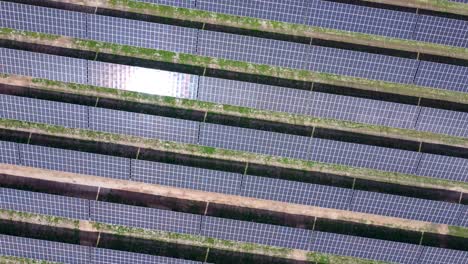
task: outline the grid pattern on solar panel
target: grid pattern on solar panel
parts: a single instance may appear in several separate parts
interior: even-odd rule
[[[58,81],[86,84],[87,82],[86,69],[86,60],[64,57],[24,51],[2,48],[0,48],[0,65],[1,63],[0,73],[21,75]]]
[[[227,240],[261,244],[265,245],[297,249],[307,250],[309,247],[312,231],[304,229],[295,228],[250,222],[204,216],[202,223],[202,235],[204,236]]]
[[[459,225],[464,227],[468,227],[468,205],[464,205],[464,210],[460,215],[460,220],[459,218],[460,223]]]
[[[408,39],[412,36],[418,15],[409,13],[354,5],[350,4],[337,3],[326,1],[314,0],[312,5],[308,23],[309,25],[348,31],[380,35],[397,38]]]
[[[199,32],[199,42],[198,49],[199,55],[239,61],[244,61],[259,64],[264,64],[299,69],[305,69],[310,57],[310,53],[311,47],[308,45],[283,41],[231,34],[219,32],[205,31],[204,30]]]
[[[108,249],[98,248],[92,248],[92,259],[91,263],[96,264],[106,264],[110,263],[117,264],[126,264],[130,263],[137,264],[152,264],[156,263],[161,264],[189,264],[202,263],[200,262],[180,259],[158,256],[121,251]]]
[[[415,174],[419,175],[445,179],[459,181],[463,181],[468,182],[468,159],[453,157],[438,155],[433,154],[423,153],[417,170]]]
[[[5,235],[0,235],[0,255],[27,258],[38,260],[42,260],[51,261],[59,263],[76,264],[85,264],[89,263],[90,256],[89,255],[89,248],[84,246],[69,244],[34,239]]]
[[[234,127],[204,123],[201,124],[200,137],[200,144],[202,145],[227,149],[259,153],[268,155],[302,159],[307,159],[310,146],[311,138],[287,134],[235,127]]]
[[[14,96],[4,95],[0,97],[4,114],[4,118],[20,120],[24,121],[56,125],[74,128],[88,128],[88,108],[84,106],[65,103],[42,100]]]
[[[382,215],[401,218],[424,221],[443,224],[458,225],[458,218],[463,205],[452,203],[405,197],[394,195],[371,192],[368,192],[356,190],[353,197],[352,208],[353,211]]]
[[[2,202],[0,205],[2,209],[25,212],[62,217],[77,219],[88,220],[89,216],[89,204],[88,200],[76,198],[40,193],[4,188],[0,188],[0,193],[2,197]]]
[[[417,245],[388,241],[353,236],[322,232],[314,230],[313,241],[310,251],[363,258],[368,259],[411,264],[417,263],[417,258],[419,257],[421,246]]]
[[[198,9],[214,12],[242,16],[259,18],[263,19],[279,21],[298,24],[305,24],[308,13],[308,9],[309,5],[307,0],[258,0],[254,1],[236,0],[197,0],[196,5]]]
[[[323,72],[356,77],[402,83],[412,83],[416,72],[418,61],[410,59],[396,57],[376,54],[325,47],[317,46],[312,47],[312,56],[310,62],[309,69],[313,71]]]
[[[136,1],[161,5],[165,5],[172,6],[188,8],[195,8],[195,1],[197,0],[138,0]]]
[[[126,158],[90,153],[76,151],[63,149],[31,145],[20,144],[21,157],[23,165],[32,167],[83,174],[99,176],[118,179],[129,179],[130,175],[130,160]]]
[[[88,61],[88,80],[90,85],[107,87],[143,93],[182,98],[193,99],[197,99],[198,81],[199,76],[193,75],[152,69],[146,68],[92,61]]]
[[[463,92],[468,92],[468,88],[466,85],[468,82],[468,67],[438,63],[426,61],[421,61],[420,66],[415,78],[415,84],[417,85],[437,88],[456,91]]]
[[[414,39],[420,41],[436,43],[453,46],[468,47],[468,21],[433,16],[427,15],[419,15],[417,29],[414,36]]]
[[[86,15],[82,13],[42,7],[14,3],[2,2],[2,22],[1,26],[14,29],[28,31],[67,36],[80,38],[84,38],[86,34]]]
[[[103,202],[91,201],[90,206],[90,216],[92,221],[94,221],[116,225],[128,226],[147,229],[197,235],[200,233],[200,226],[201,216],[197,215],[176,212],[151,208],[133,206]]]
[[[314,92],[312,102],[312,110],[311,112],[313,116],[343,120],[394,127],[405,128],[414,128],[419,110],[418,106],[407,105],[380,101],[339,95],[316,92]]]
[[[323,162],[375,169],[396,172],[411,174],[415,172],[421,153],[403,150],[366,145],[315,138],[313,140],[311,152],[311,160]]]
[[[0,163],[12,164],[16,164],[19,165],[20,163],[19,156],[18,145],[12,142],[10,142],[0,141]]]
[[[459,263],[465,263],[468,259],[468,252],[464,251],[454,250],[443,248],[428,247],[424,247],[420,263],[429,264],[436,264]]]
[[[229,194],[238,194],[241,183],[241,174],[218,171],[192,167],[155,162],[136,160],[132,160],[132,180],[155,184],[165,185],[177,187]]]
[[[306,115],[310,114],[310,101],[312,93],[308,91],[299,90],[274,86],[224,79],[205,77],[201,77],[199,91],[199,100],[223,104],[234,105],[254,108],[258,109],[275,111]]]
[[[133,46],[186,53],[196,53],[197,31],[196,29],[139,21],[112,17],[95,15],[88,15],[87,39]]]
[[[351,198],[352,190],[348,189],[304,183],[298,182],[245,175],[243,180],[242,191],[241,195],[255,198],[280,201],[284,202],[301,204],[331,208],[342,209],[346,209]]]
[[[468,113],[460,112],[438,109],[422,107],[418,120],[416,127],[417,130],[435,132],[433,133],[446,134],[461,137],[468,137]]]
[[[93,130],[102,131],[113,133],[130,135],[149,138],[196,144],[198,140],[199,122],[143,114],[100,108],[91,107],[89,117],[89,128]]]

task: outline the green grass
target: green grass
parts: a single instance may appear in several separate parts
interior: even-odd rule
[[[324,254],[316,252],[311,252],[307,253],[307,260],[312,263],[319,264],[381,264],[390,263],[388,262],[377,261],[364,259],[350,257],[340,256],[328,254]]]
[[[62,262],[51,262],[43,260],[37,260],[26,258],[17,257],[9,256],[0,256],[0,264],[57,264]]]
[[[468,238],[468,228],[461,227],[457,226],[449,226],[449,235],[456,236],[454,237],[459,237]]]

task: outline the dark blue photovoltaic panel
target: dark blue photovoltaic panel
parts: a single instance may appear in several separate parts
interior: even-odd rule
[[[226,240],[229,240],[242,242],[255,243],[272,246],[306,250],[309,248],[310,240],[313,232],[310,230],[265,224],[220,218],[205,216],[202,222],[202,236],[204,236]]]
[[[198,100],[207,101],[216,103],[255,108],[257,109],[291,113],[295,114],[310,115],[310,100],[312,96],[312,92],[288,88],[232,80],[206,77],[200,77],[200,83]]]
[[[73,128],[88,128],[88,107],[86,106],[50,101],[14,96],[6,95],[0,96],[0,97],[4,118],[39,123],[63,126]]]
[[[413,33],[417,18],[416,14],[355,5],[349,4],[338,3],[327,1],[314,0],[311,9],[311,13],[307,22],[309,25],[348,31],[380,35],[397,38],[410,39]]]
[[[195,8],[195,1],[197,0],[136,0],[136,1],[149,3],[161,5],[165,5],[178,7],[189,8]]]
[[[240,189],[242,174],[234,173],[198,168],[150,161],[136,160],[132,160],[132,180],[148,183],[164,185],[182,188],[186,188],[205,191],[229,194],[238,194]]]
[[[424,247],[423,252],[420,263],[429,264],[443,264],[454,263],[466,264],[468,260],[468,252],[466,251],[453,250],[444,248]]]
[[[464,92],[468,92],[468,86],[466,85],[468,82],[468,67],[438,63],[426,61],[421,61],[420,66],[415,79],[415,85],[425,86],[449,90]]]
[[[150,208],[133,206],[103,202],[91,201],[90,208],[90,212],[91,220],[104,223],[116,225],[128,226],[147,229],[188,234],[199,235],[201,216],[197,215]]]
[[[93,15],[89,15],[88,19],[87,38],[94,40],[119,44],[133,46],[178,52],[185,53],[195,53],[197,42],[197,29],[187,28],[169,25],[146,22],[105,16]]]
[[[269,178],[244,175],[242,191],[241,195],[255,198],[301,204],[330,208],[343,209],[347,209],[353,191],[348,189],[312,184]]]
[[[464,213],[463,211],[461,215],[460,213],[460,223],[459,225],[461,226],[468,227],[468,205],[464,205]]]
[[[143,93],[182,98],[193,99],[197,99],[198,81],[199,77],[196,75],[185,74],[176,72],[163,71],[154,69],[138,67],[94,61],[88,61],[88,81],[90,85],[114,88],[118,89]]]
[[[0,188],[0,193],[1,201],[0,205],[2,209],[47,215],[84,220],[89,220],[89,201],[82,199],[48,194],[33,192],[12,189]]]
[[[468,159],[453,157],[438,155],[433,154],[423,153],[418,169],[415,174],[419,175],[445,179],[451,180],[468,182]]]
[[[52,261],[52,262],[72,264],[89,264],[89,248],[84,246],[41,240],[5,235],[0,235],[0,255],[33,259],[38,260]]]
[[[106,177],[117,179],[129,179],[130,173],[130,159],[119,157],[90,153],[62,149],[31,145],[20,144],[22,165],[59,171]]]
[[[313,238],[313,242],[310,251],[355,257],[369,259],[409,264],[419,263],[417,261],[420,254],[421,246],[396,242],[359,237],[316,231],[314,231]]]
[[[430,42],[447,45],[454,46],[464,47],[468,47],[468,21],[447,18],[427,15],[419,15],[417,29],[415,34],[414,39],[419,41]]]
[[[422,107],[418,120],[416,128],[417,130],[435,132],[433,133],[446,134],[461,137],[468,137],[468,113],[460,112],[438,109]]]
[[[3,163],[20,165],[19,154],[18,146],[16,143],[10,142],[0,141],[0,163]]]
[[[137,264],[191,264],[202,263],[202,262],[180,259],[158,256],[153,255],[141,254],[131,252],[114,250],[101,248],[92,248],[92,259],[91,263],[96,264],[110,264],[108,263],[117,264],[130,264],[128,263]]]
[[[412,174],[415,172],[421,153],[411,151],[366,145],[322,139],[318,138],[314,138],[312,143],[311,156],[311,160],[323,162],[375,169],[380,170]]]
[[[143,137],[157,139],[196,144],[198,140],[199,124],[198,122],[157,116],[130,112],[120,111],[109,109],[90,107],[89,122],[90,129],[99,131]]]
[[[411,59],[382,55],[326,47],[314,46],[312,49],[312,56],[310,62],[309,69],[313,71],[322,72],[364,78],[378,80],[401,83],[412,83],[417,67],[418,61]]]
[[[46,54],[23,51],[3,48],[0,48],[0,69],[0,73],[22,75],[51,80],[76,83],[83,84],[87,84],[87,77],[86,72],[87,64],[86,60],[57,56],[53,56]]]
[[[214,12],[242,16],[258,18],[285,22],[299,24],[305,24],[308,14],[308,9],[309,5],[308,0],[253,0],[248,1],[244,0],[197,0],[196,5],[198,9]]]
[[[452,203],[405,197],[394,195],[362,191],[356,190],[353,196],[353,200],[351,210],[366,213],[402,218],[436,223],[454,225],[458,225],[458,218],[463,205]]]
[[[420,109],[416,106],[394,103],[347,96],[323,93],[318,92],[314,92],[312,102],[312,116],[343,120],[394,127],[413,129]]]
[[[231,34],[219,32],[207,31],[202,30],[199,35],[199,42],[198,49],[199,55],[239,61],[244,61],[259,64],[264,64],[283,67],[299,69],[306,69],[309,61],[311,46],[309,45],[283,41]]]
[[[4,2],[1,2],[2,22],[1,26],[4,27],[20,30],[67,36],[79,38],[84,38],[86,35],[86,14],[82,13],[62,10],[35,6]]]
[[[268,155],[302,159],[307,159],[310,147],[311,138],[307,137],[287,134],[235,127],[205,123],[201,124],[200,137],[200,145],[208,146],[227,149],[259,153]]]

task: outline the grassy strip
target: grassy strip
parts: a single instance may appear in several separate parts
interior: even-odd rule
[[[60,262],[51,262],[43,260],[37,260],[26,258],[17,257],[9,256],[0,256],[0,264],[57,264]]]
[[[246,17],[210,12],[199,10],[174,7],[141,2],[130,0],[107,0],[107,7],[111,7],[115,9],[147,14],[163,17],[186,20],[191,21],[253,30],[306,37],[327,39],[328,40],[341,41],[378,47],[398,49],[415,52],[419,52],[437,55],[457,58],[468,59],[468,49],[432,43],[401,39],[361,33],[295,24],[283,22]],[[459,11],[464,9],[468,12],[465,6],[454,2],[453,6],[458,6],[453,9]],[[89,4],[94,5],[91,1]]]
[[[0,36],[5,39],[59,47],[65,47],[73,49],[91,51],[99,53],[108,53],[116,55],[128,56],[142,59],[215,69],[268,76],[303,81],[324,83],[334,85],[345,86],[359,89],[377,91],[389,93],[443,100],[453,102],[464,103],[468,103],[468,93],[459,92],[420,86],[394,83],[325,73],[321,73],[266,65],[201,56],[181,53],[122,45],[65,37],[60,37],[54,40],[49,39],[50,35],[17,31],[10,29],[0,29]]]
[[[408,7],[415,7],[430,10],[443,12],[456,14],[468,16],[468,5],[463,3],[459,3],[445,0],[403,0],[398,1],[392,0],[364,0],[370,2],[374,2],[387,4]]]
[[[357,264],[383,264],[388,263],[390,262],[375,261],[373,260],[359,259],[351,257],[340,256],[327,254],[324,254],[316,252],[308,252],[307,255],[307,260],[312,263],[319,264],[332,264],[336,263]]]
[[[210,147],[195,145],[178,143],[153,139],[147,139],[138,137],[79,129],[74,129],[57,126],[26,122],[15,120],[0,119],[0,127],[8,129],[19,130],[35,133],[70,138],[77,138],[87,140],[108,142],[153,149],[169,152],[194,155],[211,158],[244,162],[252,162],[272,166],[297,169],[309,171],[315,171],[382,182],[394,183],[404,185],[428,188],[446,189],[463,192],[468,192],[468,183],[397,173],[361,168],[294,159],[278,157]]]

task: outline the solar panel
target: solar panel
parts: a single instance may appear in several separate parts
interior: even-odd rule
[[[299,69],[305,69],[310,57],[310,51],[311,47],[308,45],[283,41],[231,34],[219,32],[207,31],[201,30],[199,36],[198,49],[199,55],[226,59],[238,61],[244,61],[259,64],[264,64]]]
[[[348,189],[312,184],[298,182],[245,175],[243,182],[241,195],[255,198],[301,204],[330,208],[341,209],[347,209],[349,203],[351,198],[352,190]]]
[[[200,83],[198,100],[207,101],[222,104],[233,105],[273,111],[284,112],[296,114],[309,115],[312,93],[308,91],[299,90],[274,86],[231,80],[207,77],[200,77]]]
[[[139,181],[147,183],[164,185],[176,187],[229,194],[238,194],[240,188],[242,175],[239,174],[192,167],[139,160],[132,160],[132,180]]]
[[[88,80],[90,85],[108,87],[123,90],[165,96],[170,96],[180,98],[197,99],[198,81],[199,77],[195,75],[164,71],[146,68],[92,61],[88,61]]]
[[[462,251],[442,248],[428,247],[424,247],[420,263],[431,264],[435,264],[458,263],[465,263],[468,259],[468,251]]]
[[[459,225],[461,226],[468,227],[468,206],[466,205],[464,206],[464,210],[460,216],[460,223]]]
[[[57,102],[22,97],[3,95],[0,98],[3,109],[4,118],[32,122],[47,124],[58,125],[73,128],[88,128],[88,107],[79,105]]]
[[[327,233],[318,231],[314,231],[313,240],[310,251],[355,257],[369,259],[401,263],[406,263],[411,264],[418,263],[418,258],[422,247],[418,245],[408,244],[396,242],[359,237],[331,233]]]
[[[169,25],[146,22],[106,16],[92,15],[88,15],[87,38],[94,40],[119,44],[133,46],[178,52],[192,54],[196,52],[197,38],[197,29],[187,28]]]
[[[307,159],[310,146],[311,138],[307,137],[294,135],[243,128],[226,126],[206,123],[201,124],[200,137],[200,144],[213,147],[258,153],[269,155],[303,159]]]
[[[353,201],[351,207],[353,211],[389,216],[443,224],[456,225],[458,224],[458,217],[463,205],[452,203],[405,197],[394,195],[362,191],[356,190],[353,197]]]
[[[142,2],[153,3],[151,4],[165,5],[178,7],[189,8],[195,8],[195,4],[196,0],[138,0],[136,1]]]
[[[421,112],[419,116],[418,121],[416,128],[417,130],[435,132],[433,133],[446,134],[461,137],[468,137],[468,113],[460,112],[438,109],[422,107]]]
[[[37,260],[43,260],[71,264],[88,264],[90,259],[89,248],[84,246],[69,244],[34,239],[5,235],[0,235],[0,255],[34,259]]]
[[[453,157],[438,155],[433,154],[423,153],[420,163],[416,172],[417,175],[426,176],[445,179],[459,181],[463,181],[468,182],[468,176],[466,172],[468,171],[468,159]]]
[[[308,19],[307,24],[315,26],[362,33],[379,35],[396,38],[409,39],[412,35],[416,25],[417,15],[410,13],[360,6],[356,5],[316,0],[312,1],[311,14]]]
[[[242,16],[259,18],[263,19],[279,21],[298,24],[304,24],[308,15],[309,5],[307,0],[258,0],[254,1],[236,0],[197,0],[196,5],[198,9],[214,12]]]
[[[0,69],[0,73],[22,75],[51,80],[76,83],[83,84],[87,84],[86,67],[86,60],[71,58],[31,52],[2,48],[0,48]]]
[[[415,172],[421,153],[410,151],[352,143],[329,140],[326,139],[314,138],[312,144],[310,159],[315,161],[361,167],[387,171],[397,172],[411,174]]]
[[[219,218],[204,216],[202,223],[202,235],[204,236],[227,240],[261,244],[272,246],[306,250],[309,248],[312,231],[304,229],[295,228],[250,222]]]
[[[2,21],[1,27],[5,27],[20,30],[37,32],[81,38],[86,37],[86,14],[56,9],[13,3],[3,2],[1,3]]]
[[[150,115],[100,108],[91,107],[89,117],[89,126],[91,130],[103,131],[113,133],[130,135],[149,138],[150,138],[196,144],[198,140],[199,122]]]
[[[416,75],[415,82],[416,85],[431,87],[462,92],[468,92],[468,87],[467,89],[466,83],[468,83],[468,67],[438,63],[426,61],[421,61],[419,69]]]
[[[27,166],[60,171],[106,177],[117,179],[129,179],[130,173],[130,160],[126,158],[89,153],[62,149],[31,145],[20,144],[21,158],[23,165]]]
[[[202,262],[180,259],[158,256],[121,251],[108,249],[98,248],[92,248],[92,258],[91,263],[96,264],[106,264],[110,263],[117,264],[126,264],[130,263],[135,264],[152,264],[156,263],[161,264],[191,264],[202,263]]]
[[[312,99],[312,114],[313,116],[343,120],[372,124],[394,127],[413,129],[420,109],[417,106],[393,103],[347,96],[323,93],[318,92],[314,92]]]
[[[329,73],[363,78],[386,81],[401,83],[412,83],[418,64],[416,60],[383,55],[354,51],[318,46],[314,46],[312,50],[312,56],[310,62],[309,69],[313,71]]]
[[[128,226],[161,231],[181,233],[197,235],[200,233],[200,226],[201,216],[192,214],[182,213],[165,210],[133,206],[103,202],[91,201],[90,206],[90,217],[92,221],[116,225]]]
[[[0,188],[0,191],[2,203],[0,205],[2,209],[9,210],[55,216],[76,219],[89,220],[89,204],[88,200],[76,198],[33,192],[12,189]]]
[[[414,36],[414,39],[419,41],[430,42],[446,45],[464,47],[468,47],[468,21],[452,19],[448,18],[432,16],[428,15],[419,15],[417,29]]]
[[[12,142],[10,142],[0,141],[0,163],[12,164],[16,164],[18,165],[20,164],[20,160],[18,148],[18,145]]]

